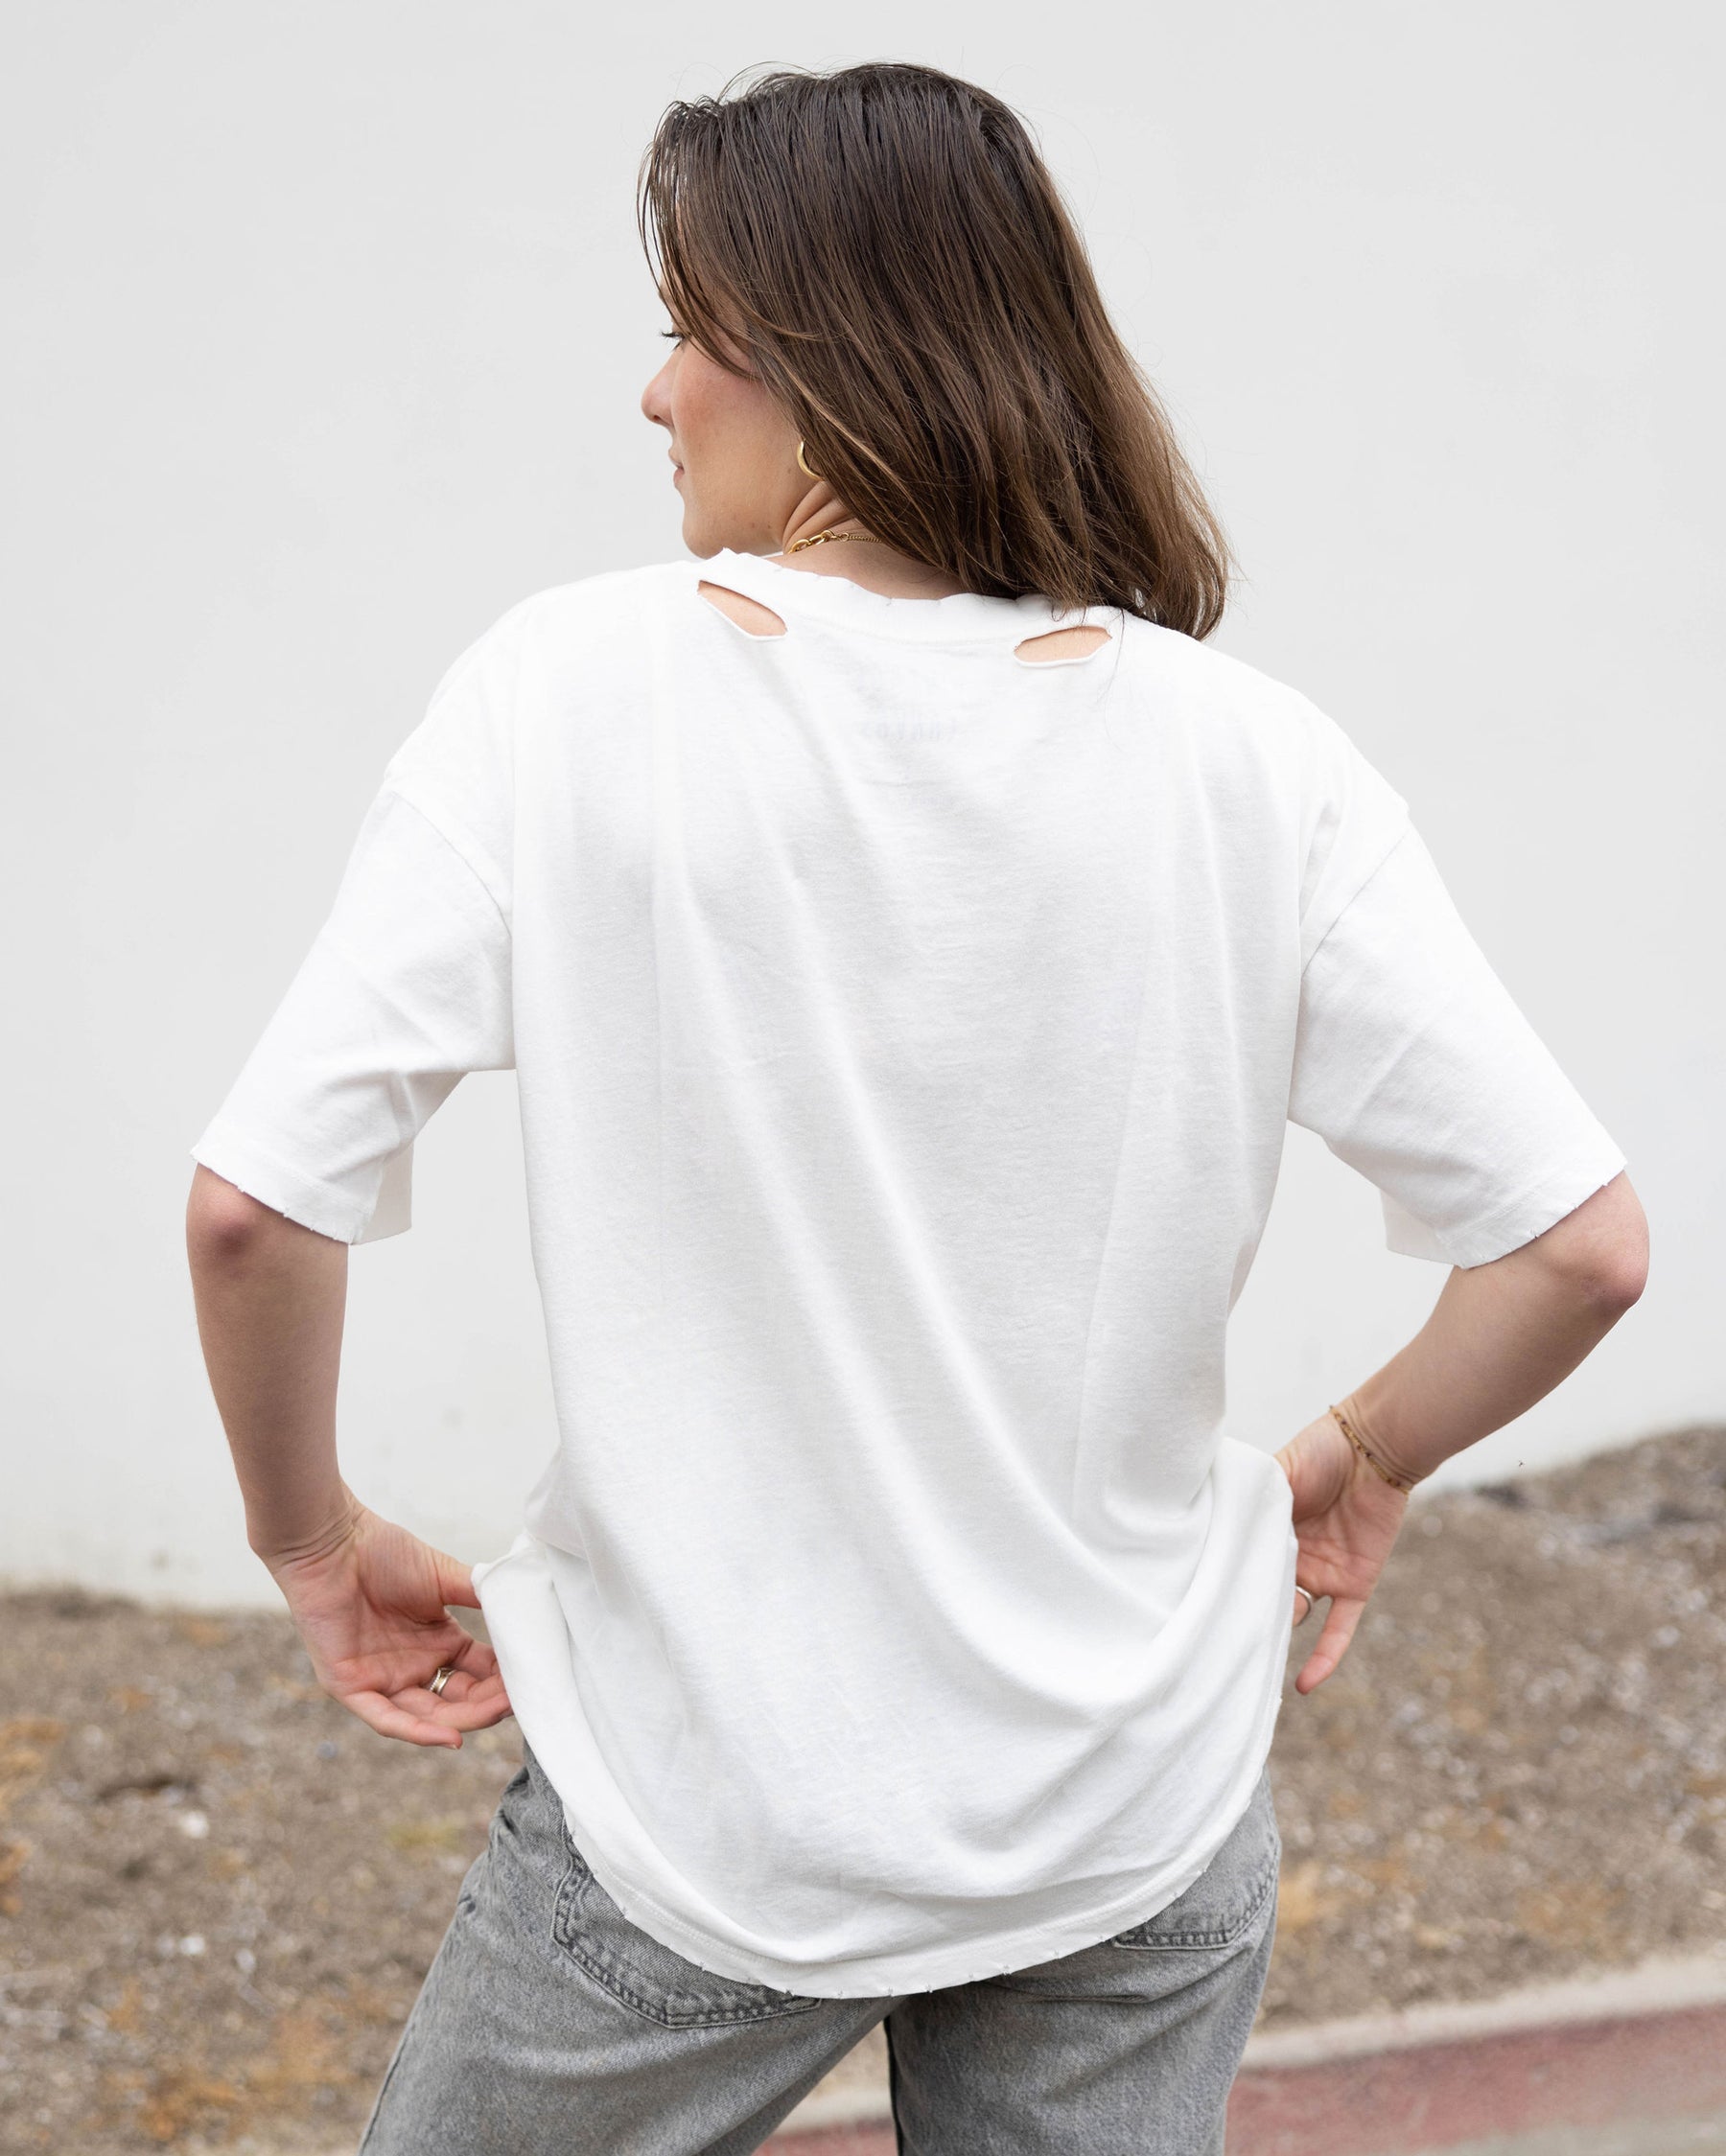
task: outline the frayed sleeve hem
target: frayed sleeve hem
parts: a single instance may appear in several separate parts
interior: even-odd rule
[[[404,1147],[384,1165],[375,1196],[368,1203],[348,1190],[279,1161],[249,1139],[218,1124],[211,1125],[190,1149],[191,1157],[259,1202],[315,1232],[351,1245],[382,1240],[406,1231],[411,1224],[411,1144]]]
[[[1552,1170],[1510,1203],[1475,1221],[1440,1230],[1429,1225],[1405,1209],[1388,1192],[1381,1192],[1388,1248],[1396,1254],[1427,1259],[1465,1269],[1490,1263],[1528,1244],[1570,1215],[1626,1168],[1625,1155],[1607,1140],[1587,1157]]]

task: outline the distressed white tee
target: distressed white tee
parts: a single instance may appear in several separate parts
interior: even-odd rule
[[[514,1067],[560,1434],[511,1546],[475,1568],[509,1697],[596,1878],[639,1926],[718,1975],[824,1998],[932,1989],[1075,1952],[1154,1913],[1196,1879],[1245,1810],[1271,1744],[1289,1646],[1295,1552],[1288,1481],[1270,1452],[1223,1432],[1225,1325],[1259,1243],[1292,1118],[1383,1192],[1392,1247],[1473,1267],[1538,1236],[1617,1173],[1624,1159],[1521,1014],[1457,915],[1401,799],[1308,699],[1215,649],[1106,608],[1061,615],[1044,598],[889,599],[838,575],[731,552],[587,578],[522,600],[457,659],[382,777],[327,921],[194,1156],[283,1214],[349,1243],[406,1229],[412,1141],[465,1071]],[[1017,655],[1020,638],[1083,618],[1110,632],[1093,656],[1051,663]],[[787,633],[755,636],[700,596],[703,576],[774,608]]]

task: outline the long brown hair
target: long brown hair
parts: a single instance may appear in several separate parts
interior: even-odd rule
[[[979,592],[1010,596],[1039,591],[1062,605],[1109,605],[1202,638],[1223,616],[1230,562],[1226,540],[1179,448],[1158,396],[1108,317],[1083,241],[1023,121],[991,93],[929,66],[877,61],[827,73],[786,68],[666,109],[642,162],[638,190],[639,229],[675,323],[719,364],[760,378],[793,418],[809,461],[872,532]],[[747,356],[747,370],[725,358],[724,343]]]

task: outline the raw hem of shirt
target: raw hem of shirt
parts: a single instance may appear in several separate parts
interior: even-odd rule
[[[814,1998],[875,1998],[930,1991],[1022,1970],[1104,1943],[1121,1930],[1144,1921],[1173,1901],[1200,1877],[1246,1812],[1267,1761],[1281,1704],[1286,1649],[1266,1647],[1275,1662],[1235,1796],[1210,1846],[1199,1860],[1147,1878],[1083,1913],[1057,1924],[1023,1926],[982,1940],[814,1967],[743,1951],[696,1928],[638,1885],[584,1824],[565,1814],[566,1823],[587,1867],[629,1920],[712,1975]],[[485,1576],[534,1541],[525,1530],[502,1559],[483,1561],[473,1568],[476,1589]],[[1285,1591],[1278,1606],[1289,1609],[1298,1543],[1291,1526],[1285,1549]],[[838,1983],[825,1972],[836,1965],[854,1981]]]
[[[1093,1910],[1056,1926],[1032,1926],[994,1936],[984,1949],[977,1944],[854,1964],[861,1981],[839,1987],[801,1966],[723,1947],[617,1874],[617,1885],[606,1878],[584,1846],[584,1860],[628,1918],[714,1975],[759,1983],[808,1998],[874,1998],[932,1991],[1021,1971],[1103,1943],[1172,1903],[1201,1875],[1248,1808],[1268,1755],[1281,1699],[1281,1684],[1271,1693],[1254,1737],[1252,1773],[1213,1845],[1199,1864],[1185,1866],[1170,1885],[1139,1885]],[[652,1913],[652,1924],[642,1922],[638,1911]]]
[[[1580,1172],[1573,1167],[1548,1172],[1511,1203],[1460,1233],[1432,1231],[1434,1249],[1452,1264],[1466,1269],[1489,1263],[1519,1249],[1559,1222],[1622,1171],[1627,1164],[1624,1154],[1608,1139]],[[1417,1250],[1408,1254],[1422,1256],[1428,1252]]]
[[[351,1244],[363,1238],[370,1213],[330,1186],[276,1160],[254,1144],[214,1124],[190,1149],[191,1157],[245,1193],[288,1217],[336,1240]]]

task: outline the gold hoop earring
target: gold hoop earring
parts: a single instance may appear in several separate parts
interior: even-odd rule
[[[819,479],[821,475],[813,471],[806,461],[805,453],[805,443],[801,438],[797,446],[796,460],[801,470],[812,479]]]

